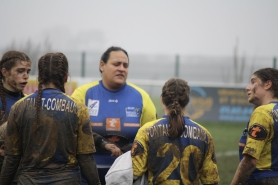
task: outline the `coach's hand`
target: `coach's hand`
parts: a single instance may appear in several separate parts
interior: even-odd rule
[[[116,157],[120,156],[122,153],[121,149],[114,144],[110,143],[106,143],[104,147],[106,147],[104,148],[112,153],[111,156]]]

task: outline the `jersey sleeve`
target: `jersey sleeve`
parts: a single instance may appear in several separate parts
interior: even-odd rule
[[[12,106],[9,116],[7,124],[7,128],[5,142],[5,153],[8,155],[21,155],[20,150],[20,134],[16,125],[16,112],[20,112],[21,111],[16,111],[17,107],[18,106]]]
[[[213,139],[209,132],[207,131],[208,140],[209,146],[209,148],[205,157],[202,168],[200,172],[200,179],[203,185],[204,184],[214,184],[220,181],[216,160],[215,154],[214,143]]]
[[[71,97],[76,100],[76,101],[81,103],[85,105],[86,105],[86,94],[89,88],[93,86],[98,84],[100,82],[96,81],[95,82],[89,83],[81,86],[75,89],[72,94]]]
[[[87,84],[86,84],[75,89],[71,96],[72,98],[78,102],[82,103],[82,104],[86,105],[86,94],[89,88],[90,88],[100,83],[98,82],[100,81],[94,81],[94,82]]]
[[[145,125],[145,126],[140,128],[137,133],[131,150],[132,160],[133,174],[138,177],[142,176],[147,170],[147,162],[149,147],[147,143],[148,143],[148,138],[146,132],[146,127],[148,125]]]
[[[72,98],[76,100],[76,101],[81,103],[84,104],[85,104],[85,99],[86,89],[85,89],[81,87],[80,87],[76,89],[75,89],[71,96]]]
[[[259,160],[262,150],[271,149],[269,148],[265,148],[265,144],[267,143],[271,136],[273,131],[272,126],[273,128],[273,123],[272,117],[268,114],[266,106],[262,106],[255,109],[251,116],[249,123],[248,130],[248,132],[246,144],[243,151],[243,154],[247,154]]]
[[[81,104],[79,104],[78,106],[77,104],[78,110],[78,116],[79,120],[78,127],[78,140],[77,144],[78,144],[77,150],[77,154],[88,154],[93,153],[96,151],[95,148],[94,140],[91,127],[90,124],[90,119],[88,110],[86,106]]]
[[[147,170],[147,161],[149,153],[149,138],[147,133],[147,129],[153,125],[158,121],[161,119],[157,119],[159,120],[156,120],[149,122],[143,126],[139,129],[134,140],[134,142],[131,151],[132,160],[133,174],[138,177],[143,175]]]
[[[143,108],[141,117],[140,122],[140,126],[142,126],[146,123],[151,121],[156,120],[157,116],[156,111],[156,109],[151,99],[147,93],[143,93],[145,94],[142,94],[143,98]]]

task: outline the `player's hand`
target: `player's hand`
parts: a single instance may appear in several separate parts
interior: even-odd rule
[[[3,144],[0,148],[0,156],[3,157],[5,156],[4,150],[4,146]]]
[[[104,144],[106,145],[104,146],[106,150],[110,151],[112,153],[111,156],[116,157],[120,156],[122,153],[121,149],[116,146],[115,144],[107,143],[108,144]]]

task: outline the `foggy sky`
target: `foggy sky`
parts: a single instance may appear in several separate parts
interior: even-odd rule
[[[102,51],[112,45],[121,46],[130,53],[163,54],[205,55],[216,56],[232,55],[234,47],[238,39],[239,52],[251,56],[278,57],[278,0],[272,0],[186,0],[155,0],[151,1],[143,0],[107,0],[101,1],[69,0],[1,0],[0,5],[0,49],[14,42],[23,44],[29,39],[36,43],[43,42],[47,37],[53,48],[62,52],[67,50],[80,51]]]

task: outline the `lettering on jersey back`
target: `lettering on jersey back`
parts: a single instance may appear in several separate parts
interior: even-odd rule
[[[77,113],[77,109],[76,104],[72,101],[67,99],[51,98],[41,98],[42,104],[42,108],[47,109],[45,110],[61,111],[73,113]],[[34,107],[35,105],[35,98],[26,98],[24,102],[27,104],[33,104]]]
[[[202,129],[198,127],[185,125],[185,130],[181,137],[188,138],[190,138],[203,141],[206,143],[207,143],[207,139],[208,137],[206,132]]]
[[[158,124],[160,125],[155,125],[146,129],[147,135],[150,137],[157,137],[168,136],[168,125],[162,125]]]
[[[181,136],[183,138],[189,138],[197,140],[204,141],[206,144],[208,141],[208,137],[206,132],[202,129],[198,127],[185,125],[185,130]],[[168,129],[169,125],[163,125],[157,124],[159,125],[155,125],[146,129],[147,135],[150,137],[159,137],[168,136]]]

